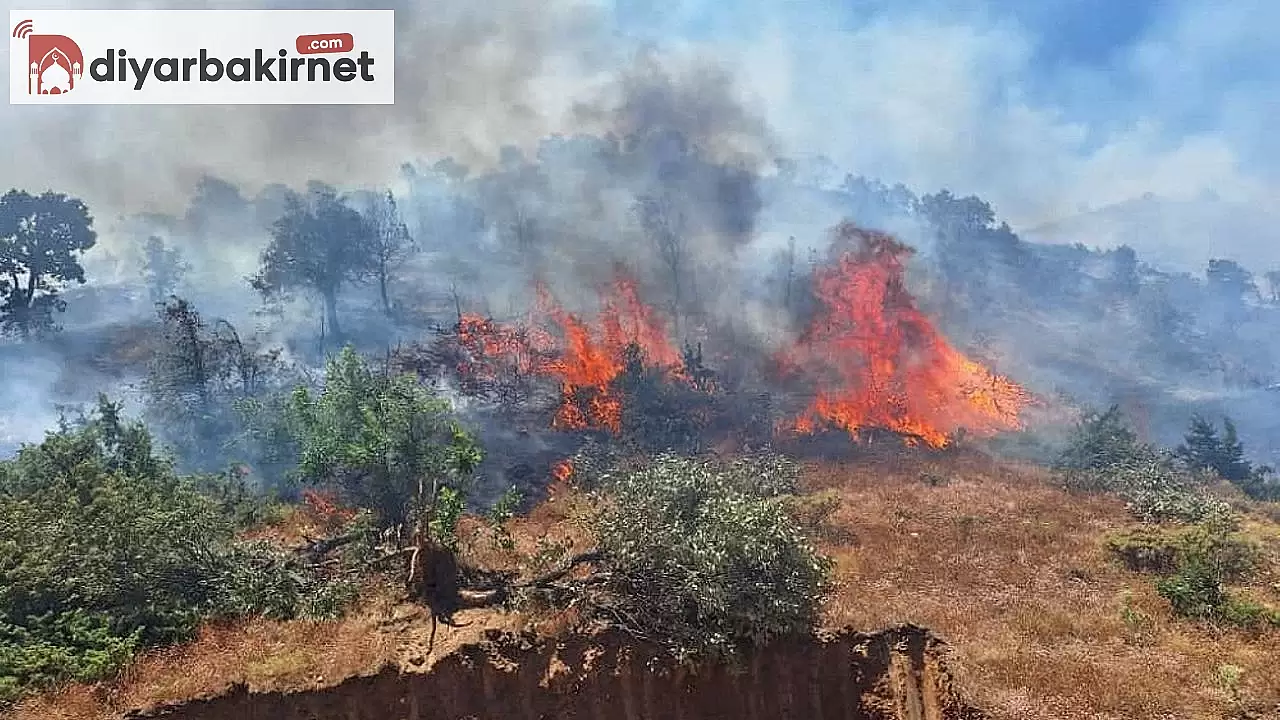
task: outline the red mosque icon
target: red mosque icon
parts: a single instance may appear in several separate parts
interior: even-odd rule
[[[68,37],[60,35],[43,35],[29,34],[32,28],[31,21],[23,21],[14,30],[14,37],[26,37],[28,44],[29,68],[29,94],[50,95],[64,94],[72,90],[83,76],[84,62],[82,51],[76,42]]]

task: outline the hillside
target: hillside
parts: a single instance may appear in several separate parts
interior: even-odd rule
[[[808,463],[802,483],[814,509],[812,528],[837,563],[837,588],[824,609],[823,625],[872,631],[912,623],[929,628],[948,644],[947,666],[965,697],[996,718],[1222,718],[1234,710],[1232,687],[1243,705],[1261,717],[1280,710],[1280,678],[1272,670],[1280,660],[1280,631],[1252,634],[1176,618],[1147,575],[1125,569],[1106,549],[1106,537],[1137,525],[1120,500],[1066,491],[1042,468],[994,460],[973,452],[867,454],[843,463]],[[441,627],[429,653],[430,615],[384,591],[368,598],[346,619],[326,623],[254,621],[205,629],[194,643],[145,656],[117,682],[74,686],[29,700],[16,710],[14,720],[87,720],[131,709],[223,692],[237,682],[254,691],[311,691],[336,685],[349,676],[374,674],[386,663],[408,672],[423,672],[465,644],[480,641],[487,630],[533,630],[556,638],[573,623],[570,615],[539,616],[483,610],[461,611],[456,618],[465,628]],[[1273,604],[1280,602],[1280,514],[1275,506],[1235,500],[1247,535],[1261,542],[1269,556],[1267,569],[1239,590]],[[575,536],[578,494],[557,485],[548,500],[513,525],[517,554],[537,552],[537,538]],[[504,554],[478,545],[473,549],[498,563]],[[1239,682],[1223,680],[1224,668],[1238,668]],[[822,518],[836,498],[839,508]]]

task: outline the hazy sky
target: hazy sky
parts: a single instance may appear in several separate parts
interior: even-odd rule
[[[843,2],[768,0],[617,0],[616,6],[576,0],[424,0],[401,20],[396,107],[311,113],[304,128],[288,109],[116,108],[88,109],[5,107],[0,112],[0,151],[15,159],[0,168],[0,184],[75,191],[113,210],[128,211],[172,201],[204,170],[257,182],[275,177],[296,183],[309,176],[371,183],[392,173],[399,160],[453,152],[483,156],[507,140],[524,141],[547,132],[573,130],[568,110],[645,43],[717,59],[733,70],[748,101],[768,118],[787,154],[827,154],[851,170],[930,191],[943,187],[988,198],[1017,227],[1030,227],[1153,192],[1176,200],[1215,195],[1268,208],[1280,197],[1280,143],[1266,122],[1280,116],[1280,4],[1270,0],[847,0]],[[1272,238],[1231,238],[1240,254]]]

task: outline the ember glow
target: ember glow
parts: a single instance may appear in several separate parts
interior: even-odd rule
[[[560,482],[567,482],[572,476],[574,467],[570,460],[566,459],[555,463],[552,467],[552,474],[555,479]]]
[[[1013,381],[995,374],[957,351],[918,308],[904,285],[905,259],[914,251],[885,234],[868,232],[845,222],[834,231],[843,251],[832,265],[816,271],[813,286],[820,307],[795,345],[777,358],[785,373],[816,384],[814,399],[792,426],[797,432],[810,433],[824,425],[838,427],[856,435],[865,429],[880,428],[898,432],[934,447],[943,447],[958,429],[979,436],[1020,428],[1019,413],[1029,402],[1029,394]]]

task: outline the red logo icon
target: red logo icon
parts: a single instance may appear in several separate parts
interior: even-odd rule
[[[29,61],[29,94],[53,95],[64,94],[74,89],[76,82],[83,76],[84,60],[82,52],[76,42],[66,36],[32,34],[33,24],[31,20],[23,20],[13,29],[12,37],[27,40]]]

